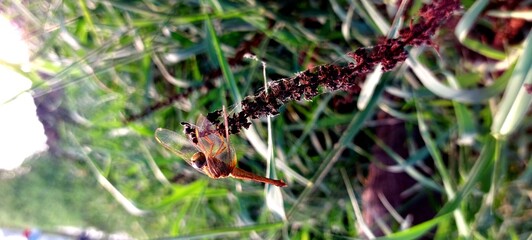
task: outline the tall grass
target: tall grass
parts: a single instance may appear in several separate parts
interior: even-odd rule
[[[0,4],[4,13],[25,30],[33,52],[31,72],[22,72],[34,82],[31,92],[45,104],[55,104],[51,113],[54,129],[59,133],[47,158],[53,158],[59,173],[69,180],[50,187],[44,179],[32,182],[22,178],[1,182],[3,193],[19,197],[23,192],[46,188],[70,190],[50,191],[50,195],[76,198],[75,202],[103,201],[101,206],[69,204],[72,220],[64,220],[64,213],[45,208],[35,209],[30,202],[18,206],[16,200],[6,201],[2,211],[30,210],[48,218],[34,219],[22,217],[14,224],[23,228],[25,224],[51,229],[56,225],[96,226],[107,231],[126,231],[135,238],[253,238],[320,239],[357,238],[361,232],[371,238],[359,211],[368,165],[376,163],[370,146],[387,146],[370,132],[385,121],[375,117],[376,112],[384,112],[419,129],[425,147],[411,150],[406,160],[389,148],[388,154],[397,161],[390,169],[405,172],[417,182],[416,195],[428,189],[441,193],[438,214],[428,221],[411,227],[406,220],[386,227],[390,239],[409,239],[429,233],[436,238],[525,238],[532,232],[528,214],[532,204],[527,196],[530,186],[530,105],[532,96],[524,86],[532,83],[532,36],[529,29],[521,29],[527,37],[500,50],[477,40],[473,34],[475,23],[485,23],[485,1],[479,1],[456,13],[457,27],[440,29],[434,37],[438,45],[411,48],[406,62],[387,73],[379,73],[360,110],[355,107],[358,95],[344,91],[322,92],[311,100],[293,101],[283,105],[278,116],[254,120],[251,126],[252,131],[231,136],[231,143],[236,147],[240,167],[257,174],[283,179],[289,187],[279,189],[257,183],[228,179],[213,180],[195,171],[182,160],[168,152],[154,141],[153,132],[159,126],[182,132],[181,121],[194,122],[200,116],[227,106],[236,113],[243,97],[257,93],[265,84],[260,62],[238,57],[242,52],[250,52],[266,63],[266,75],[269,81],[292,77],[305,70],[324,64],[347,65],[351,60],[347,54],[357,49],[376,45],[381,37],[415,23],[422,1],[400,7],[407,17],[396,15],[397,6],[390,3],[378,4],[370,0],[292,2],[186,1],[60,1],[4,2]],[[38,175],[56,166],[30,162],[33,174]],[[433,174],[427,175],[418,170],[429,161],[435,165]],[[10,224],[10,214],[2,214],[0,225]],[[467,49],[476,54],[474,59],[461,55]],[[59,95],[60,102],[47,101],[51,95]],[[79,183],[81,187],[64,188],[71,182]],[[55,198],[41,198],[43,206]],[[88,191],[95,191],[92,196],[83,195]],[[498,31],[489,23],[487,28]]]

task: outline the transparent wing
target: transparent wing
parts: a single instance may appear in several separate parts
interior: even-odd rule
[[[205,155],[217,158],[232,168],[236,165],[236,152],[230,144],[229,138],[218,133],[218,132],[213,124],[203,116],[199,116],[197,123],[197,132],[199,139],[198,147]]]
[[[161,128],[157,128],[155,132],[155,138],[157,142],[170,151],[184,160],[190,165],[199,171],[205,174],[204,172],[194,167],[191,161],[192,156],[197,152],[200,151],[195,145],[191,144],[189,140],[180,134],[170,130]]]
[[[197,132],[199,135],[199,137],[201,137],[212,134],[216,132],[216,127],[207,119],[202,115],[200,115],[196,123],[196,128]]]
[[[214,134],[210,134],[200,138],[198,146],[202,149],[203,153],[207,156],[213,157],[220,160],[231,168],[233,168],[236,164],[236,152],[232,146],[229,143],[227,139],[219,134],[215,133]]]

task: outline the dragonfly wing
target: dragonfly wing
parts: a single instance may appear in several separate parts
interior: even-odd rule
[[[207,118],[202,115],[200,115],[196,123],[197,129],[199,136],[200,137],[204,137],[204,136],[212,134],[216,132],[216,126],[210,122]]]
[[[170,130],[162,128],[158,128],[155,132],[155,138],[157,142],[167,149],[186,161],[189,165],[193,166],[191,161],[192,157],[195,153],[199,151],[196,146],[192,145],[188,139],[182,136],[182,135]]]
[[[236,152],[231,145],[229,140],[229,136],[222,135],[217,131],[215,126],[203,116],[199,117],[197,125],[199,126],[197,133],[200,137],[198,146],[206,155],[214,157],[222,161],[232,169],[236,164]]]
[[[234,148],[231,145],[230,146],[228,141],[225,141],[226,146],[229,146],[225,149],[220,149],[224,151],[220,151],[216,157],[220,159],[228,165],[229,165],[231,169],[235,167],[236,166],[237,158],[236,152]],[[223,140],[228,140],[226,139],[225,139]]]

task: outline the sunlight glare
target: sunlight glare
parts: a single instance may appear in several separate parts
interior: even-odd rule
[[[3,63],[19,66],[21,68],[28,65],[29,57],[29,52],[20,32],[6,19],[0,15],[0,58],[0,169],[11,170],[20,166],[25,159],[36,153],[47,150],[46,139],[42,123],[38,120],[35,103],[30,93],[26,92],[31,86],[31,81],[13,70]]]

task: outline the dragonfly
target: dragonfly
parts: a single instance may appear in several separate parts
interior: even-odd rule
[[[184,160],[195,169],[211,178],[216,179],[231,177],[237,179],[247,180],[269,184],[281,187],[288,186],[284,181],[272,179],[260,176],[237,167],[237,159],[236,152],[230,144],[228,133],[224,135],[219,133],[211,122],[201,115],[195,125],[183,122],[185,137],[178,133],[168,129],[160,128],[156,129],[155,134],[155,140],[165,148]]]

